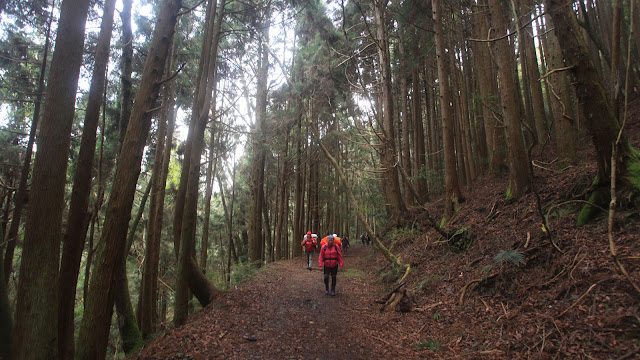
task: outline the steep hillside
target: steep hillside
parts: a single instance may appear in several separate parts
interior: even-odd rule
[[[428,227],[419,211],[411,221],[412,227],[385,236],[386,240],[401,234],[401,239],[384,241],[404,260],[414,266],[406,285],[413,295],[417,308],[438,304],[422,320],[430,331],[425,337],[425,344],[440,344],[435,353],[447,358],[451,355],[473,352],[478,349],[494,349],[486,354],[498,358],[626,358],[638,358],[640,346],[640,319],[638,311],[640,296],[621,272],[610,254],[607,226],[607,215],[604,211],[594,223],[580,228],[576,227],[576,218],[586,191],[595,175],[595,157],[591,141],[584,136],[579,142],[579,164],[563,170],[556,169],[552,146],[547,146],[535,156],[535,186],[540,197],[542,212],[548,217],[551,239],[544,233],[535,194],[531,193],[514,203],[505,203],[506,176],[489,176],[476,180],[472,189],[465,192],[466,201],[448,229],[467,228],[474,240],[469,249],[458,253],[452,250],[434,230],[422,232]],[[631,199],[622,196],[615,216],[613,236],[618,257],[636,284],[640,284],[640,209],[628,207]],[[640,100],[636,98],[630,107],[630,120],[626,125],[627,133],[636,149],[640,148]],[[376,264],[384,269],[381,274],[388,281],[394,280],[393,271],[379,256]],[[437,201],[429,204],[429,212],[437,218],[442,214]]]

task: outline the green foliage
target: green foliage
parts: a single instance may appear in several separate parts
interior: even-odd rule
[[[520,251],[510,249],[506,251],[502,249],[498,254],[494,256],[493,260],[500,265],[509,264],[514,264],[518,266],[524,262],[524,257],[523,253],[519,252]]]
[[[439,311],[435,310],[434,313],[433,317],[434,321],[439,321],[441,318],[441,313],[440,315]]]
[[[343,271],[341,276],[343,276],[347,278],[365,279],[366,277],[365,273],[358,269],[352,268],[347,268],[347,269]]]
[[[429,288],[433,286],[436,282],[444,278],[443,276],[439,275],[433,275],[435,276],[425,278],[419,282],[418,286],[416,287],[416,291],[420,291],[425,285],[429,285],[426,287]]]
[[[409,237],[417,235],[421,233],[422,231],[420,227],[400,227],[402,228],[397,228],[393,230],[391,234],[391,238],[398,238]]]
[[[471,247],[473,243],[473,239],[467,234],[468,227],[465,227],[458,229],[449,237],[448,241],[448,245],[451,250],[457,253],[461,253],[467,250]]]
[[[627,173],[626,178],[629,182],[635,189],[636,191],[640,191],[640,154],[637,150],[630,146],[630,150],[629,150],[631,154],[627,162],[626,167]]]
[[[231,286],[237,285],[242,283],[248,280],[259,271],[258,264],[254,264],[246,262],[242,262],[234,266],[234,267],[231,273]]]
[[[393,263],[389,270],[380,274],[381,277],[385,283],[393,283],[398,279],[404,274],[405,269],[401,267],[394,263]]]
[[[425,339],[425,340],[421,342],[414,345],[414,347],[418,350],[428,350],[434,352],[438,351],[440,347],[440,343],[438,340],[432,339]]]

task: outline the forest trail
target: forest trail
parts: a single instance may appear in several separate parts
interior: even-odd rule
[[[405,340],[412,334],[417,338],[420,327],[403,330],[401,318],[414,316],[397,312],[380,312],[381,305],[374,302],[384,294],[381,284],[374,282],[373,268],[368,263],[370,248],[358,244],[351,247],[344,257],[344,267],[339,270],[335,297],[324,294],[323,274],[317,263],[318,251],[314,255],[313,271],[308,271],[303,257],[272,263],[237,289],[226,292],[205,309],[191,316],[188,324],[156,339],[144,349],[135,353],[130,359],[348,359],[414,358],[424,354],[417,354],[413,348],[401,344],[396,337],[402,332]]]

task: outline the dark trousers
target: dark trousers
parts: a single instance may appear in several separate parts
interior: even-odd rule
[[[324,269],[324,278],[325,288],[329,290],[329,277],[331,274],[331,291],[335,291],[335,290],[337,279],[338,266],[332,267],[327,267],[325,264]]]

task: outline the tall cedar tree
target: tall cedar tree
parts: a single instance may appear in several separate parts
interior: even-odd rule
[[[189,288],[204,307],[207,305],[215,294],[216,290],[199,268],[195,260],[195,243],[199,181],[200,175],[200,160],[204,145],[204,134],[209,117],[212,98],[212,94],[215,90],[215,81],[216,77],[218,45],[220,38],[221,25],[224,14],[225,0],[220,0],[220,4],[215,22],[215,26],[208,37],[203,40],[203,50],[208,58],[204,62],[204,66],[199,86],[201,90],[193,108],[197,111],[198,116],[191,118],[197,122],[193,125],[194,133],[190,137],[192,142],[191,147],[189,165],[182,168],[182,172],[188,172],[185,196],[178,263],[178,273],[174,313],[174,324],[181,325],[185,323],[188,313]]]
[[[157,310],[156,301],[158,271],[162,230],[162,219],[157,216],[163,207],[166,178],[164,174],[164,163],[169,160],[164,157],[170,157],[171,143],[173,127],[170,123],[169,127],[166,123],[172,121],[173,115],[175,84],[175,78],[163,85],[162,102],[162,108],[158,124],[157,139],[151,180],[153,188],[151,194],[149,213],[149,219],[147,225],[147,240],[145,248],[145,258],[137,309],[137,319],[143,339],[148,339],[154,331],[155,315]],[[165,77],[169,78],[173,73],[174,46],[172,43],[170,57],[165,70]]]
[[[62,235],[62,220],[70,138],[75,106],[75,101],[84,43],[84,33],[89,4],[89,0],[66,0],[62,2],[55,48],[51,65],[42,122],[37,141],[38,150],[36,154],[30,194],[31,203],[28,210],[16,304],[15,328],[13,335],[12,359],[42,359],[58,357],[58,273],[60,246]]]
[[[92,179],[93,163],[96,146],[96,136],[102,102],[102,97],[106,76],[106,71],[109,54],[116,0],[106,0],[104,4],[102,22],[95,55],[91,82],[85,114],[83,130],[77,165],[75,170],[73,187],[71,196],[67,230],[64,236],[64,240],[59,282],[60,289],[59,314],[59,358],[64,359],[74,358],[74,335],[75,297],[80,264],[90,217],[88,211]]]
[[[611,106],[611,102],[593,65],[574,12],[568,1],[564,0],[546,0],[545,4],[551,16],[555,32],[561,47],[565,63],[571,74],[578,98],[584,107],[585,123],[591,135],[596,151],[598,171],[591,202],[603,205],[608,203],[609,196],[612,150],[620,131],[620,125]],[[618,170],[616,177],[620,182],[618,189],[631,190],[635,192],[640,191],[640,155],[630,144],[624,132],[620,138],[616,170]],[[585,224],[596,211],[594,207],[587,205],[579,216],[578,221],[579,225]]]
[[[530,189],[531,175],[527,155],[525,151],[520,122],[520,111],[518,106],[520,100],[516,97],[520,94],[516,86],[514,57],[512,49],[506,37],[494,41],[494,46],[500,82],[500,92],[502,108],[502,114],[506,126],[509,172],[509,182],[506,199],[518,199]],[[497,36],[502,37],[506,32],[506,25],[507,19],[504,15],[501,0],[489,0],[493,28],[498,29]]]
[[[389,220],[388,225],[394,227],[400,226],[402,217],[406,212],[406,206],[401,191],[396,164],[397,160],[394,119],[395,119],[391,72],[391,61],[389,49],[389,40],[387,30],[387,23],[385,15],[386,1],[382,0],[375,0],[374,4],[377,27],[376,39],[381,80],[382,112],[378,112],[378,117],[382,117],[381,121],[384,134],[382,148],[382,165],[384,169],[384,181],[383,186],[387,203],[387,211],[389,215]]]
[[[442,15],[441,11],[442,5],[442,0],[434,0],[432,5],[433,7],[433,13],[435,36],[437,61],[438,67],[438,76],[440,88],[440,102],[442,117],[443,138],[445,171],[445,194],[446,198],[445,211],[443,215],[445,221],[447,221],[452,217],[458,202],[462,197],[458,182],[454,143],[454,125],[453,110],[451,106],[449,78],[449,59],[445,52]]]
[[[262,221],[264,201],[264,188],[266,148],[266,137],[264,133],[266,129],[267,105],[267,86],[269,63],[268,43],[271,11],[269,5],[265,9],[261,22],[259,35],[259,59],[257,79],[256,98],[256,110],[255,114],[256,120],[253,139],[253,161],[251,173],[251,200],[249,242],[249,261],[252,263],[260,263],[263,252]]]
[[[91,276],[89,290],[85,297],[86,303],[85,311],[79,333],[76,355],[76,359],[104,359],[108,340],[117,282],[117,270],[123,261],[129,221],[137,182],[140,171],[143,152],[150,128],[152,115],[150,111],[155,105],[162,82],[162,77],[179,11],[182,5],[181,0],[163,0],[141,79],[140,86],[119,157],[105,219],[103,231],[97,250],[96,261]]]

